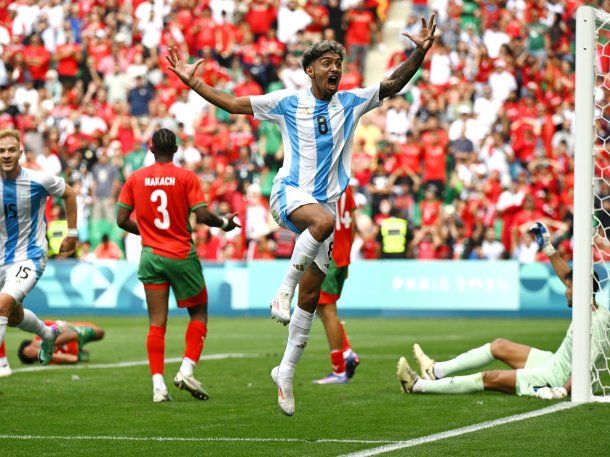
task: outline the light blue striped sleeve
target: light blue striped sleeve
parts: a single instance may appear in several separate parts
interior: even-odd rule
[[[378,83],[367,87],[349,90],[348,92],[350,92],[360,99],[364,99],[366,101],[357,107],[358,111],[357,116],[361,116],[375,108],[381,106],[382,102],[379,96],[380,88],[380,84]]]
[[[293,94],[293,91],[285,90],[278,90],[264,95],[256,96],[250,96],[250,100],[254,114],[255,119],[260,120],[264,120],[273,122],[277,122],[279,116],[284,115],[280,102],[287,97]]]
[[[60,177],[54,176],[46,173],[40,172],[36,172],[32,174],[32,180],[42,185],[49,194],[54,197],[62,197],[65,191],[66,184],[64,179]]]

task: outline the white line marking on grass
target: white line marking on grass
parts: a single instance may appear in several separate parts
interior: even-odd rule
[[[142,360],[138,361],[130,361],[113,363],[95,364],[69,364],[63,365],[37,366],[13,369],[13,373],[35,372],[51,370],[63,370],[86,369],[124,368],[148,365],[148,360]],[[258,354],[228,353],[222,353],[218,354],[203,355],[200,359],[201,361],[212,360],[241,359],[246,358],[256,358],[260,356]],[[181,362],[183,358],[181,357],[175,357],[173,358],[166,358],[164,363],[172,363]]]
[[[552,406],[532,411],[526,413],[518,414],[476,424],[430,435],[416,438],[370,449],[347,454],[340,457],[364,457],[375,456],[384,453],[420,445],[466,434],[510,423],[554,413],[555,412],[572,408],[577,405],[571,402],[567,401]]]
[[[372,444],[393,443],[393,440],[370,440],[348,439],[314,439],[310,440],[302,438],[263,438],[241,437],[165,437],[161,436],[143,437],[121,436],[95,435],[76,436],[46,435],[18,435],[0,434],[0,440],[56,440],[79,441],[133,441],[140,442],[144,441],[163,442],[282,442],[293,442],[317,444],[324,443],[365,444]]]

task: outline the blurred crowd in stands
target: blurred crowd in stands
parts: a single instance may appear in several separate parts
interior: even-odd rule
[[[340,89],[362,86],[370,49],[386,54],[388,74],[409,57],[413,44],[403,37],[403,50],[390,52],[380,38],[390,3],[376,0],[200,0],[78,0],[0,0],[0,128],[15,127],[22,131],[25,149],[24,166],[64,176],[78,191],[81,258],[138,258],[139,238],[125,235],[114,225],[115,203],[123,181],[135,170],[153,162],[147,146],[153,130],[163,127],[176,131],[180,144],[175,163],[196,171],[211,208],[221,213],[237,211],[244,229],[226,234],[203,226],[193,226],[194,243],[202,260],[214,261],[289,257],[295,235],[277,227],[270,216],[268,201],[272,181],[284,158],[281,137],[277,126],[220,111],[190,91],[164,66],[169,46],[192,58],[205,57],[200,76],[206,83],[239,96],[261,94],[284,87],[292,89],[308,88],[310,82],[300,66],[300,54],[312,43],[323,38],[341,40],[349,50]],[[354,137],[352,186],[356,189],[356,236],[352,258],[483,259],[515,258],[524,263],[542,259],[527,229],[533,220],[547,220],[561,254],[571,258],[574,165],[574,62],[575,12],[581,0],[414,0],[404,31],[419,31],[419,16],[437,12],[439,37],[424,66],[402,94],[391,99],[362,119]],[[52,250],[66,225],[60,208],[50,201],[47,212]],[[606,150],[600,149],[598,159],[610,165]],[[608,0],[599,5],[609,11]],[[610,219],[610,211],[598,217]]]

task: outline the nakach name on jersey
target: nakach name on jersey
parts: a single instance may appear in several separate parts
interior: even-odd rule
[[[335,203],[347,187],[351,173],[353,135],[358,121],[361,116],[380,105],[379,92],[379,84],[364,88],[338,92],[328,101],[319,100],[314,97],[310,89],[303,91],[282,90],[259,96],[250,96],[255,118],[277,123],[281,131],[284,148],[284,162],[275,179],[305,191],[314,197],[320,203]]]
[[[46,235],[46,223],[44,215],[45,204],[49,196],[62,197],[65,190],[65,181],[61,178],[38,171],[22,168],[18,177],[14,180],[0,179],[0,261],[5,265],[28,260],[32,260],[35,264],[47,254],[48,247]]]
[[[184,259],[188,257],[193,247],[189,217],[190,212],[200,206],[207,205],[198,179],[192,171],[177,167],[170,163],[155,163],[154,165],[138,170],[129,177],[121,192],[118,204],[129,209],[135,210],[137,222],[142,238],[142,244],[151,248],[155,254],[176,259]]]
[[[343,267],[350,264],[350,256],[353,239],[353,232],[352,230],[354,222],[352,219],[352,212],[356,207],[351,187],[348,186],[345,191],[337,202],[337,214],[332,255],[335,262],[338,267]]]

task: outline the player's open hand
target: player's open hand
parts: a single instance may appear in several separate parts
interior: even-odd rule
[[[67,258],[72,256],[76,251],[76,247],[77,237],[65,237],[62,242],[58,253],[57,258]]]
[[[407,37],[419,48],[427,52],[433,44],[435,39],[436,25],[436,14],[432,14],[428,23],[426,23],[425,17],[421,17],[422,27],[421,31],[417,34],[413,35],[403,31],[403,35]]]
[[[204,59],[199,59],[192,64],[187,64],[182,58],[179,51],[176,47],[169,47],[169,54],[165,57],[169,64],[166,68],[176,74],[180,78],[182,82],[191,87],[194,81],[194,76],[199,66],[203,63]]]
[[[226,218],[228,222],[227,226],[223,229],[226,232],[230,231],[237,227],[242,227],[235,220],[236,216],[237,218],[237,213],[231,213],[226,216]]]

